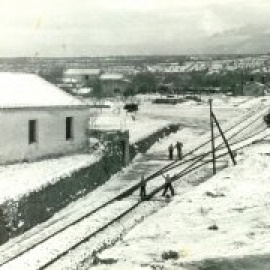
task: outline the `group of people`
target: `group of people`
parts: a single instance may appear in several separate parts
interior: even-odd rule
[[[174,144],[170,144],[169,148],[168,146],[169,158],[171,160],[173,160],[174,156],[174,148],[176,148],[177,153],[177,157],[179,160],[183,158],[183,153],[182,149],[183,147],[183,143],[178,141],[177,142],[175,146],[172,145]]]
[[[175,195],[174,187],[173,189],[172,182],[172,178],[168,175],[170,174],[164,175],[162,174],[165,180],[164,190],[163,191],[162,196],[166,196],[166,195],[169,189],[172,197],[173,196]],[[147,194],[146,193],[146,181],[144,175],[141,176],[140,187],[140,196],[142,200],[146,198]]]
[[[177,141],[175,146],[174,147],[172,143],[168,148],[169,152],[169,159],[172,160],[173,160],[174,156],[174,148],[176,148],[177,153],[177,157],[180,161],[183,157],[183,153],[182,149],[183,147],[183,143]],[[172,197],[173,196],[176,194],[172,185],[172,176],[171,178],[169,174],[164,175],[162,174],[165,180],[164,190],[163,191],[162,196],[166,196],[167,192],[170,191]],[[146,198],[147,194],[146,193],[146,181],[144,175],[141,176],[140,187],[140,196],[142,200]]]

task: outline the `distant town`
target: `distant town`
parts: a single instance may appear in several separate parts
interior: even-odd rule
[[[254,83],[260,89],[251,95],[256,95],[268,94],[268,85],[270,78],[270,54],[262,55],[216,55],[182,56],[132,56],[61,58],[0,58],[0,71],[4,71],[33,73],[37,74],[73,95],[88,97],[108,97],[118,95],[128,97],[139,93],[184,94],[217,93],[225,93],[229,95],[245,95],[245,86],[252,83],[254,88]]]

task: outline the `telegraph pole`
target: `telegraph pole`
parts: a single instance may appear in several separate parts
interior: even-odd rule
[[[212,103],[212,99],[209,99],[210,109],[210,120],[211,136],[212,152],[212,156],[213,170],[213,174],[216,174],[216,162],[215,149],[214,132],[214,123],[213,118],[212,114],[213,116]]]
[[[216,124],[217,127],[219,131],[226,146],[229,154],[234,165],[236,165],[237,164],[233,153],[226,138],[222,129],[214,113],[212,113],[212,118]]]

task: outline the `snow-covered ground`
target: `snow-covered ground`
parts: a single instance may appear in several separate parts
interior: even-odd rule
[[[119,265],[111,265],[110,268],[100,267],[96,269],[121,269],[120,266],[127,262],[127,266],[132,265],[137,267],[133,269],[144,269],[143,265],[165,267],[159,269],[177,269],[181,266],[189,265],[212,258],[237,257],[268,254],[270,250],[270,244],[268,240],[270,236],[270,184],[269,180],[270,170],[270,149],[269,140],[267,142],[251,146],[244,150],[242,154],[238,156],[238,165],[224,170],[209,180],[181,196],[176,195],[174,199],[168,206],[146,220],[131,231],[114,247],[103,252],[101,258],[113,258],[119,261]],[[162,254],[169,251],[174,251],[178,254],[179,258],[175,260],[162,260]],[[198,263],[198,267],[202,264]]]
[[[138,112],[135,114],[130,114],[125,112],[123,103],[119,102],[111,103],[111,108],[104,109],[96,121],[94,127],[100,129],[121,129],[123,130],[128,129],[130,132],[130,141],[134,142],[164,126],[170,123],[181,123],[186,125],[201,126],[205,126],[205,124],[209,122],[209,106],[208,104],[209,96],[203,97],[203,102],[199,103],[193,101],[189,101],[175,105],[159,104],[151,104],[151,97],[147,96],[140,96],[137,101],[140,103]],[[247,97],[235,98],[224,96],[219,96],[214,98],[213,107],[217,116],[221,120],[225,121],[229,120],[238,114],[253,106],[253,103],[258,104],[258,100],[254,101]],[[245,107],[240,107],[245,103]]]
[[[243,224],[243,232],[239,232],[241,242],[244,238],[244,232],[248,229],[255,232],[257,239],[263,238],[264,233],[260,234],[252,227],[252,217],[248,218],[245,213],[250,213],[249,206],[258,205],[264,201],[267,206],[267,175],[269,171],[267,163],[269,147],[255,145],[238,157],[239,165],[225,170],[207,182],[195,188],[188,184],[183,195],[183,186],[177,191],[177,195],[172,202],[156,214],[151,216],[132,230],[114,247],[105,251],[101,256],[105,258],[114,258],[118,260],[116,264],[99,266],[100,269],[152,269],[147,265],[159,265],[173,269],[179,269],[182,263],[188,263],[214,257],[238,255],[237,250],[230,241],[237,236],[235,228],[240,230]],[[196,126],[202,122],[208,125],[199,125],[202,129],[195,129],[185,128],[179,132],[157,142],[151,150],[145,155],[138,156],[132,164],[113,177],[104,185],[92,193],[76,202],[56,214],[53,218],[31,230],[24,235],[12,240],[1,248],[0,253],[13,248],[24,239],[34,235],[36,239],[45,235],[48,227],[50,232],[68,223],[71,219],[75,219],[90,209],[113,197],[120,191],[139,181],[141,173],[147,175],[168,163],[167,156],[167,148],[170,143],[174,143],[178,140],[184,142],[185,150],[193,147],[202,140],[202,134],[208,127],[209,110],[207,105],[177,106],[143,104],[142,109],[134,122],[131,118],[129,121],[140,136],[144,136],[149,130],[151,122],[156,129],[167,122],[183,122]],[[238,102],[228,101],[228,104],[221,109],[221,104],[215,106],[218,117],[228,119],[249,110],[254,104],[254,99],[245,99]],[[179,256],[178,260],[163,261],[161,257],[162,253],[170,250],[176,251]],[[239,244],[242,254],[246,254],[248,249],[255,253],[251,246]],[[81,237],[78,230],[77,235],[69,235],[64,245]],[[214,231],[207,228],[215,224],[218,226],[218,230]],[[265,208],[261,205],[255,213],[263,213]],[[115,118],[107,121],[104,117],[104,123],[116,123]],[[145,207],[141,215],[149,213],[149,209]],[[262,104],[261,99],[256,99],[255,105]],[[58,171],[54,169],[50,175],[54,177]],[[139,126],[140,119],[146,119],[141,122],[146,126]],[[247,166],[249,172],[241,176]],[[156,185],[165,180],[161,178],[157,181]],[[90,249],[83,253],[92,253]],[[37,180],[37,172],[33,178]],[[248,158],[254,156],[254,161]],[[256,175],[261,175],[261,181]],[[19,269],[29,269],[24,266]],[[31,174],[30,168],[27,175]],[[251,168],[257,168],[254,172]],[[241,207],[247,207],[243,211]],[[69,167],[66,162],[65,167]],[[262,217],[265,222],[268,221]],[[243,217],[242,221],[239,216]]]
[[[155,144],[147,154],[138,156],[135,161],[122,171],[113,176],[108,182],[83,198],[77,201],[72,203],[49,220],[37,226],[19,237],[12,239],[6,244],[0,247],[0,263],[11,255],[16,253],[26,246],[30,246],[37,241],[56,231],[82,216],[96,207],[114,197],[115,195],[138,182],[141,174],[149,175],[168,163],[167,152],[167,147],[170,143],[174,143],[177,139],[182,141],[195,140],[205,131],[203,130],[186,128],[161,140]],[[2,267],[2,269],[36,269],[50,258],[54,256],[58,251],[75,242],[100,225],[102,219],[108,220],[111,216],[123,211],[123,207],[131,205],[139,199],[138,194],[134,194],[134,198],[130,200],[119,202],[116,209],[111,208],[104,213],[98,214],[95,218],[91,217],[78,227],[74,227],[59,238],[52,239],[48,244],[36,250],[30,254]],[[113,240],[126,230],[126,224],[123,222],[119,229],[113,227],[110,235],[106,234],[105,236],[90,243],[88,247],[78,251],[67,260],[63,261],[52,269],[64,269],[72,263],[79,261],[81,255],[87,256],[94,250],[100,248],[104,241],[109,242]],[[137,212],[137,214],[132,213],[132,217],[128,222],[128,226],[132,226],[142,217],[148,215],[159,208],[165,202],[155,201],[153,203],[143,205]],[[164,182],[164,178],[160,177],[147,187],[152,188]]]
[[[115,114],[110,110],[104,111],[103,114],[98,118],[95,127],[99,129],[110,130],[116,129],[125,130],[129,130],[130,136],[130,143],[133,143],[141,139],[150,135],[159,129],[168,125],[172,121],[166,120],[168,119],[163,120],[155,119],[149,119],[149,117],[145,117],[142,113],[135,115],[135,119],[130,115],[123,112],[120,114]]]
[[[61,179],[70,175],[74,172],[89,166],[100,159],[101,153],[97,152],[92,154],[79,154],[57,158],[53,158],[34,162],[30,163],[21,163],[9,165],[4,165],[0,166],[0,204],[9,199],[17,200],[24,195],[32,191],[37,191],[50,184],[53,184]]]
[[[114,259],[114,263],[110,265],[102,264],[97,266],[93,269],[135,269],[190,269],[194,270],[205,269],[270,269],[270,245],[268,239],[270,235],[270,183],[269,179],[270,171],[270,137],[262,141],[245,148],[238,153],[236,166],[231,166],[214,176],[206,182],[194,187],[183,194],[181,188],[176,190],[177,194],[169,205],[148,218],[129,232],[113,247],[104,251],[98,256],[103,260]],[[255,103],[253,99],[240,105],[246,108],[262,103],[260,98]],[[164,259],[164,255],[171,253],[178,258],[172,259]],[[270,134],[267,130],[265,134]]]

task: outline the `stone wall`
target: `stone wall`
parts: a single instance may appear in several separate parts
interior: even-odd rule
[[[142,139],[139,141],[131,145],[130,146],[130,159],[133,159],[136,155],[138,153],[144,153],[156,142],[161,138],[168,136],[170,133],[177,132],[180,126],[180,125],[175,124],[171,124],[171,125],[164,127],[158,130],[154,133],[150,135],[146,138]]]
[[[122,143],[123,137],[120,133],[119,137],[112,136],[113,140],[108,140],[105,146],[105,152],[100,160],[88,167],[75,172],[71,175],[61,179],[53,185],[49,185],[40,190],[27,194],[18,201],[9,200],[0,206],[0,213],[3,213],[0,219],[0,229],[6,232],[0,242],[4,243],[10,238],[14,237],[30,229],[38,224],[47,220],[57,212],[65,207],[71,202],[76,200],[82,197],[104,183],[114,174],[120,170],[125,166],[125,158],[123,154],[123,145]],[[179,126],[175,125],[162,128],[149,136],[142,139],[138,142],[129,146],[130,160],[134,158],[137,153],[144,153],[159,139],[170,134],[178,130]],[[123,138],[126,138],[125,133]]]

